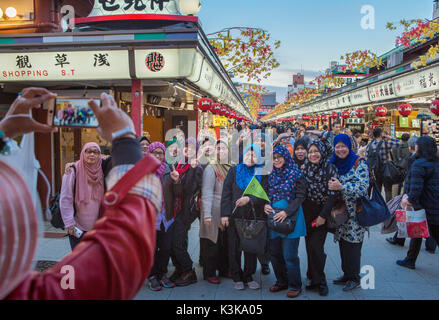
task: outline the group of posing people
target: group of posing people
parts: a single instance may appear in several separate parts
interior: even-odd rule
[[[229,141],[217,140],[215,146],[199,145],[195,138],[188,138],[183,145],[176,137],[165,146],[159,142],[151,143],[145,136],[139,139],[144,156],[151,154],[162,164],[155,174],[161,179],[163,190],[162,207],[156,218],[156,248],[153,267],[148,278],[148,287],[155,291],[176,286],[186,286],[196,282],[197,278],[188,248],[188,233],[195,219],[200,219],[200,263],[203,268],[203,279],[213,284],[220,284],[220,277],[232,278],[235,290],[244,290],[246,285],[251,289],[257,290],[261,285],[252,277],[256,271],[258,257],[264,271],[270,260],[277,280],[270,288],[271,293],[288,289],[287,297],[294,298],[302,292],[302,281],[298,251],[300,238],[305,237],[307,257],[307,290],[317,290],[322,297],[328,295],[328,286],[324,270],[326,259],[324,247],[328,233],[332,233],[339,244],[343,276],[333,282],[343,286],[343,291],[355,290],[360,284],[361,252],[364,236],[368,229],[359,225],[356,216],[358,199],[368,195],[371,184],[367,159],[359,156],[353,150],[352,136],[343,133],[331,136],[311,131],[303,134],[299,133],[294,139],[282,139],[289,136],[281,134],[277,137],[272,154],[273,170],[269,175],[258,175],[257,170],[265,153],[265,134],[250,134],[252,143],[245,148],[241,147],[240,160],[236,166],[231,160],[231,147]],[[107,159],[101,160],[98,146],[92,143],[85,145],[75,170],[64,176],[63,189],[65,205],[62,213],[73,249],[80,239],[76,238],[71,227],[76,226],[85,231],[92,230],[94,221],[99,217],[99,205],[104,192],[104,179]],[[294,231],[287,235],[268,230],[265,253],[259,255],[242,250],[236,226],[236,219],[255,219],[266,220],[269,215],[274,215],[274,221],[281,222],[292,217],[297,222]],[[433,226],[431,230],[433,238],[439,212],[434,203],[439,203],[439,193],[434,191],[439,185],[439,181],[433,177],[425,192],[419,193],[414,184],[419,184],[420,176],[408,174],[404,190],[412,206],[425,208]],[[438,154],[430,155],[425,151],[437,146],[427,137],[422,137],[416,144],[417,156],[413,170],[419,173],[418,163],[431,169],[434,174],[439,176],[439,166],[434,166]],[[329,228],[326,223],[332,211],[342,208],[348,212],[349,219],[336,229]],[[269,197],[269,201],[243,193],[253,178],[257,179]],[[75,204],[76,212],[74,217],[72,206],[74,180],[71,176],[77,172]],[[168,266],[170,258],[176,269],[168,279]],[[384,147],[391,149],[401,143],[390,140]],[[200,156],[210,159],[203,165],[199,162]],[[374,140],[369,148],[384,145]],[[377,185],[383,185],[378,176]],[[242,252],[244,256],[243,267],[241,262]],[[425,168],[424,177],[429,175]]]

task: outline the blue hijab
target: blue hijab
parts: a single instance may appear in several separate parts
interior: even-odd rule
[[[337,170],[340,175],[344,175],[348,173],[352,168],[355,164],[358,158],[361,158],[357,155],[356,155],[352,149],[352,144],[351,139],[348,135],[344,134],[338,134],[334,140],[334,150],[333,155],[329,162],[333,163],[337,168]],[[335,153],[335,147],[340,141],[349,148],[349,152],[348,156],[344,159],[339,158]]]
[[[239,165],[237,165],[236,170],[236,182],[239,188],[243,190],[244,191],[247,187],[250,182],[255,175],[255,170],[257,166],[257,165],[251,166],[253,167],[249,167],[244,163],[243,159]],[[242,153],[242,158],[244,158],[245,154],[251,149],[256,153],[256,163],[260,162],[261,155],[261,151],[259,147],[255,145],[251,145],[244,149],[243,155]],[[261,176],[256,176],[257,180],[261,183]]]

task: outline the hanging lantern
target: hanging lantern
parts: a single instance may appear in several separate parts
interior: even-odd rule
[[[381,106],[377,108],[376,111],[376,115],[379,117],[385,117],[387,113],[387,108],[383,106]]]
[[[331,114],[331,118],[334,120],[338,118],[338,114],[336,112],[332,112]]]
[[[217,103],[213,103],[211,108],[211,112],[214,114],[219,115],[221,111],[221,104]]]
[[[311,120],[310,119],[310,116],[304,115],[302,116],[302,120],[307,121]]]
[[[225,116],[228,118],[230,117],[231,113],[230,109],[228,108],[226,108],[224,115]]]
[[[365,115],[365,111],[362,109],[357,109],[356,112],[356,116],[359,118],[363,118]]]
[[[209,111],[213,103],[212,99],[208,98],[202,98],[198,100],[198,107],[202,112],[206,112]]]
[[[222,105],[220,107],[220,113],[218,113],[222,116],[224,116],[226,113],[226,108],[227,110],[226,106]]]
[[[326,115],[325,115],[321,117],[321,120],[324,122],[328,122],[329,121],[329,117]]]
[[[398,111],[400,114],[401,115],[405,117],[409,116],[413,110],[412,106],[409,104],[402,104],[398,106]]]
[[[439,99],[438,99],[431,101],[430,110],[431,112],[436,115],[439,115]]]
[[[349,111],[346,110],[341,113],[341,117],[342,119],[346,119],[350,117],[350,115]]]

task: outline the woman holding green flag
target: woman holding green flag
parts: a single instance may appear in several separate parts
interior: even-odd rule
[[[270,292],[277,292],[283,290],[289,289],[287,296],[290,298],[295,298],[300,295],[302,286],[300,267],[300,260],[298,254],[298,249],[300,241],[300,237],[306,236],[306,227],[304,215],[301,205],[305,197],[306,182],[302,174],[295,164],[294,164],[288,149],[282,146],[277,146],[273,151],[273,170],[269,177],[264,189],[268,191],[268,196],[270,199],[270,204],[265,205],[264,210],[267,215],[274,215],[273,219],[277,222],[282,222],[288,218],[294,218],[296,222],[294,231],[287,235],[278,233],[270,229],[269,232],[269,242],[272,265],[277,279],[276,284],[270,287]]]
[[[242,252],[240,248],[239,237],[237,233],[234,219],[238,218],[243,219],[253,219],[253,208],[258,219],[266,219],[263,210],[264,200],[251,195],[244,195],[244,192],[254,177],[260,183],[265,177],[257,176],[255,171],[261,155],[260,148],[255,145],[251,145],[244,149],[243,156],[243,161],[235,167],[230,168],[224,183],[221,201],[221,208],[222,224],[227,228],[229,252],[229,264],[234,284],[235,290],[243,290],[246,283],[250,289],[256,290],[260,288],[260,284],[253,280],[253,275],[256,271],[257,263],[257,254],[250,253],[244,251],[244,270],[241,269],[241,258]]]

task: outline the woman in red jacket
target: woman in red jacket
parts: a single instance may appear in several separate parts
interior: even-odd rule
[[[133,299],[144,282],[152,265],[155,246],[155,215],[161,204],[161,186],[157,176],[150,174],[145,176],[145,172],[154,172],[161,164],[152,157],[143,158],[138,141],[136,140],[131,119],[119,109],[111,96],[104,93],[101,96],[102,108],[92,102],[90,104],[100,124],[99,131],[103,138],[113,142],[113,168],[107,179],[108,191],[104,198],[105,213],[103,218],[99,219],[92,230],[86,234],[81,242],[72,252],[52,268],[43,273],[31,272],[32,259],[35,253],[38,227],[36,212],[26,185],[22,178],[8,165],[0,161],[0,226],[7,226],[0,231],[0,299]],[[13,104],[4,120],[0,122],[1,152],[7,149],[7,139],[32,131],[47,132],[55,131],[51,127],[36,122],[29,115],[29,110],[56,96],[45,89],[39,88],[26,88]]]

